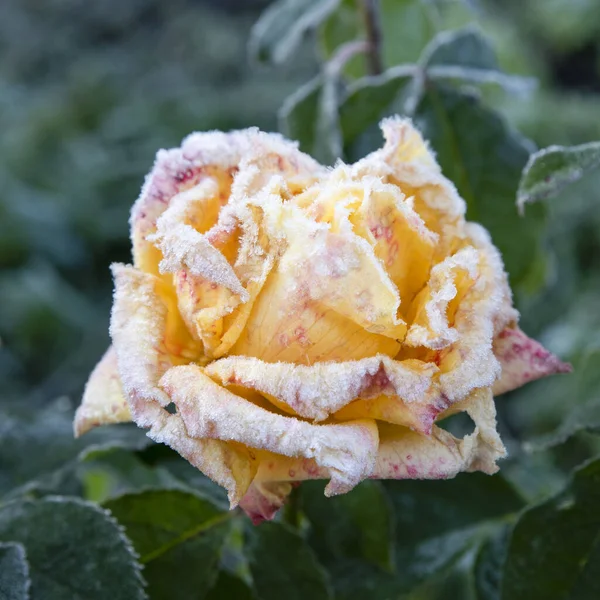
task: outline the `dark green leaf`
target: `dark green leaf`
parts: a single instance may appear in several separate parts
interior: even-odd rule
[[[332,597],[325,571],[319,563],[310,548],[299,535],[284,525],[274,522],[267,522],[255,527],[248,525],[246,532],[246,549],[251,573],[258,598],[262,600],[279,600],[283,598],[291,600],[304,600],[308,598],[316,600],[324,600]]]
[[[40,495],[50,493],[79,493],[79,485],[73,474],[76,457],[84,448],[110,440],[110,444],[119,444],[130,447],[138,448],[148,444],[149,440],[143,431],[132,425],[109,426],[97,429],[79,439],[73,438],[73,410],[66,399],[60,399],[42,408],[9,405],[2,408],[0,423],[0,461],[3,467],[0,471],[0,493],[6,493],[11,489],[13,495],[22,492],[35,493]],[[31,456],[35,456],[37,460],[31,460]]]
[[[3,600],[29,600],[29,590],[30,586],[29,571],[29,566],[27,562],[25,549],[22,544],[14,542],[0,543],[0,597]]]
[[[477,554],[474,567],[474,581],[478,600],[501,600],[502,575],[508,546],[509,534],[509,529],[507,525],[498,529],[493,536],[482,544]]]
[[[109,501],[104,504],[125,528],[127,534],[140,556],[140,561],[144,566],[144,576],[148,583],[150,595],[153,600],[174,600],[205,597],[217,577],[219,556],[229,531],[230,521],[234,513],[223,512],[204,497],[186,491],[174,490],[149,490],[127,494]]]
[[[337,8],[340,0],[279,0],[268,7],[254,26],[251,32],[249,43],[249,52],[252,57],[262,62],[282,63],[294,52],[307,32],[313,30]]]
[[[423,54],[422,61],[426,67],[439,66],[457,66],[470,67],[483,70],[491,70],[498,71],[499,68],[495,54],[492,48],[480,31],[472,27],[449,32],[445,31],[438,34],[427,47]]]
[[[435,37],[424,51],[420,61],[430,78],[454,80],[477,83],[494,83],[513,91],[528,91],[534,86],[535,82],[527,78],[507,75],[500,70],[495,53],[488,41],[479,30],[470,26],[459,30],[441,32]]]
[[[490,232],[494,243],[501,251],[505,265],[513,284],[522,284],[526,287],[537,287],[539,276],[538,272],[542,254],[541,243],[544,222],[542,205],[536,206],[537,210],[529,212],[526,218],[519,216],[515,201],[519,178],[528,156],[530,146],[526,140],[510,129],[498,114],[484,106],[478,98],[437,83],[429,82],[422,98],[416,108],[414,117],[425,138],[432,144],[444,173],[457,187],[459,192],[466,202],[468,219],[483,224]]]
[[[140,568],[129,542],[118,525],[110,515],[93,504],[72,498],[51,497],[36,501],[25,500],[12,502],[0,508],[0,539],[4,541],[18,541],[25,546],[30,569],[32,600],[107,600],[133,600],[145,598]]]
[[[330,72],[326,67],[321,75],[314,78],[286,99],[279,112],[279,126],[282,133],[291,139],[299,141],[300,148],[324,164],[332,164],[341,154],[342,149],[339,125],[338,108],[338,73]]]
[[[350,145],[356,140],[358,136],[372,126],[376,126],[383,117],[392,114],[404,114],[406,101],[411,95],[414,70],[412,67],[393,67],[378,76],[366,77],[357,81],[349,90],[340,107],[340,124],[345,145]]]
[[[574,372],[570,377],[571,381],[566,381],[557,388],[562,392],[560,400],[564,403],[568,399],[569,411],[555,430],[528,443],[529,449],[540,450],[563,443],[573,435],[581,431],[600,432],[600,350],[596,349],[585,353],[574,362]]]
[[[580,179],[592,170],[600,167],[600,141],[576,146],[569,147],[559,146],[553,146],[541,150],[531,155],[523,171],[518,190],[518,203],[521,208],[526,204],[549,198],[557,195],[568,185]]]
[[[364,560],[388,570],[392,569],[393,559],[393,515],[390,502],[381,483],[373,481],[365,481],[349,493],[332,498],[326,498],[323,493],[321,482],[306,482],[300,488],[302,509],[311,523],[310,543],[326,564],[333,559],[346,558],[355,558]]]
[[[403,580],[408,587],[443,568],[488,534],[494,527],[494,522],[520,510],[523,505],[523,500],[513,487],[500,475],[489,476],[478,473],[458,475],[455,479],[444,481],[391,481],[384,483],[394,506],[396,518],[396,560],[399,579]]]
[[[592,600],[600,597],[600,581],[597,576],[600,566],[600,514],[597,509],[600,498],[600,459],[588,463],[576,471],[570,484],[561,494],[524,512],[515,526],[510,541],[504,573],[502,598],[506,600],[566,600]]]
[[[250,587],[241,579],[224,571],[220,571],[215,584],[208,593],[207,600],[254,600],[255,597]]]

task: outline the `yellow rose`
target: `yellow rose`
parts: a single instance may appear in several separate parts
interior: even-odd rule
[[[231,506],[241,505],[256,522],[273,516],[297,480],[327,478],[326,495],[345,493],[366,478],[449,478],[461,471],[495,472],[505,449],[497,433],[493,395],[518,387],[527,381],[570,368],[520,331],[500,256],[483,227],[465,221],[465,205],[410,122],[396,118],[383,121],[384,147],[355,164],[324,168],[280,136],[253,130],[191,134],[178,150],[160,151],[131,215],[134,266],[113,265],[115,289],[111,326],[113,344],[90,377],[74,426],[78,435],[99,424],[134,420],[154,441],[166,443],[228,491]],[[458,439],[434,423],[457,411],[466,411],[476,424],[473,433]]]

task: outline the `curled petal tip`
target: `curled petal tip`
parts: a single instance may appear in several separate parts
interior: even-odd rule
[[[568,373],[572,372],[572,366],[568,363],[564,362],[534,339],[530,338],[518,327],[507,327],[499,333],[494,342],[494,353],[501,366],[501,374],[498,380],[494,383],[493,392],[497,395],[513,390],[527,383],[553,374]]]

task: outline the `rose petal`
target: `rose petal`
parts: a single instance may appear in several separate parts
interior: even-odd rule
[[[171,368],[162,378],[160,384],[175,404],[189,434],[196,438],[211,438],[238,442],[251,448],[264,449],[284,456],[314,458],[317,464],[329,470],[331,480],[327,487],[327,493],[331,495],[348,491],[371,472],[377,449],[377,427],[373,421],[366,420],[335,425],[315,425],[290,417],[286,417],[267,411],[224,389],[213,381],[196,364]]]
[[[397,186],[382,183],[379,178],[366,176],[353,180],[351,168],[340,164],[321,185],[316,185],[294,200],[315,220],[331,224],[331,230],[350,236],[354,233],[365,239],[373,249],[375,255],[384,266],[387,273],[398,289],[403,309],[407,309],[416,293],[426,283],[438,236],[427,229],[419,215],[413,210],[412,199],[406,199]]]
[[[272,520],[280,508],[284,505],[287,498],[293,488],[292,484],[288,482],[268,482],[254,481],[241,501],[239,505],[252,520],[255,526],[266,520]]]
[[[174,346],[171,334],[179,328],[169,325],[169,321],[178,320],[176,307],[169,308],[164,296],[164,283],[157,277],[123,265],[112,265],[115,282],[115,295],[111,323],[111,332],[121,380],[130,408],[133,419],[139,427],[150,428],[148,435],[153,439],[169,445],[216,482],[227,489],[230,501],[233,506],[243,497],[256,471],[256,466],[246,449],[232,446],[220,440],[199,440],[190,438],[179,415],[169,413],[165,408],[170,402],[170,398],[157,384],[166,370],[182,361],[179,356],[168,350]]]
[[[91,429],[100,425],[106,424],[128,422],[132,420],[128,404],[124,396],[118,372],[116,354],[112,346],[106,352],[93,371],[85,387],[82,402],[76,411],[74,423],[75,437],[82,435]]]
[[[453,245],[453,237],[460,237],[466,206],[452,182],[443,176],[439,166],[420,133],[408,119],[393,117],[382,120],[381,125],[386,142],[382,149],[374,152],[355,164],[353,170],[356,176],[372,175],[380,177],[386,182],[397,185],[406,197],[413,197],[415,209],[430,230],[441,235],[436,254],[441,257],[457,250]]]
[[[383,354],[355,361],[317,363],[311,366],[299,365],[291,363],[267,363],[256,358],[236,357],[227,357],[207,365],[205,373],[222,385],[227,386],[231,384],[259,391],[281,408],[289,413],[318,421],[324,420],[341,409],[334,417],[339,420],[351,420],[359,418],[379,418],[428,430],[432,425],[433,400],[427,393],[432,384],[432,376],[438,370],[435,365],[414,360],[396,362]],[[442,403],[437,412],[448,407]],[[353,402],[360,398],[370,400]]]
[[[439,479],[450,478],[462,471],[481,471],[491,474],[497,471],[496,460],[505,456],[506,452],[496,431],[495,408],[492,395],[488,388],[474,391],[467,400],[462,401],[460,409],[466,410],[475,422],[476,426],[473,433],[460,440],[438,427],[434,427],[430,437],[392,426],[380,427],[380,443],[376,466],[371,478],[386,479]],[[460,408],[456,406],[449,410],[456,412]]]
[[[570,373],[572,369],[571,365],[563,362],[556,356],[547,350],[538,342],[530,338],[517,326],[504,328],[494,339],[494,353],[501,366],[501,374],[498,380],[493,384],[493,394],[498,395],[513,390],[531,381],[557,373]]]
[[[433,267],[428,283],[418,295],[413,304],[409,316],[411,323],[405,343],[412,346],[423,346],[435,350],[439,350],[457,341],[459,336],[457,330],[450,325],[454,320],[457,309],[468,290],[476,278],[479,259],[478,253],[474,248],[469,246],[448,257],[442,262]]]

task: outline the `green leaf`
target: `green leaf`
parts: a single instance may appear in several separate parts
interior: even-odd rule
[[[150,595],[153,600],[186,600],[190,598],[203,598],[215,582],[220,553],[229,531],[231,518],[236,513],[224,512],[202,496],[181,490],[161,490],[139,491],[110,500],[104,504],[124,527],[136,550],[144,567],[144,576],[148,583]]]
[[[299,142],[301,150],[309,154],[322,163],[331,164],[341,155],[342,149],[338,112],[338,90],[339,84],[338,73],[325,67],[323,72],[303,86],[285,100],[278,114],[280,131],[287,137]]]
[[[385,481],[385,486],[392,501],[396,518],[395,538],[397,543],[396,558],[398,577],[407,588],[441,570],[497,527],[497,522],[518,511],[523,507],[524,501],[514,488],[500,475],[490,476],[478,473],[458,475],[455,479],[444,481]]]
[[[246,529],[246,551],[256,593],[261,600],[280,600],[284,598],[291,600],[304,600],[308,598],[316,600],[324,600],[332,598],[332,596],[325,572],[310,548],[299,535],[284,525],[274,522],[266,522],[256,527],[249,525]]]
[[[587,144],[569,147],[559,146],[550,146],[531,155],[523,171],[518,190],[518,205],[523,210],[525,203],[531,203],[557,196],[570,184],[576,182],[594,169],[600,167],[600,142],[592,142]]]
[[[139,600],[146,598],[139,566],[130,544],[113,518],[97,506],[74,498],[49,497],[41,500],[28,500],[14,501],[0,507],[0,540],[20,542],[25,547],[30,568],[31,586],[31,596],[33,600],[63,600],[67,598],[75,600]]]
[[[444,173],[456,186],[467,204],[467,219],[483,224],[490,232],[494,243],[500,250],[512,284],[521,284],[525,287],[534,288],[540,283],[538,271],[542,253],[541,240],[544,229],[544,208],[539,205],[525,217],[519,216],[515,202],[516,193],[521,171],[527,160],[530,144],[510,128],[497,113],[483,105],[479,98],[438,83],[429,82],[415,110],[414,119],[424,136],[432,145]]]
[[[209,600],[254,600],[255,598],[251,588],[241,579],[224,571],[220,571],[217,578],[216,582],[206,597]]]
[[[278,64],[283,63],[296,50],[305,34],[314,29],[336,9],[340,0],[280,0],[270,5],[264,12],[252,28],[249,41],[249,52],[251,57],[261,62],[268,62]]]
[[[522,77],[506,75],[499,67],[494,50],[479,30],[471,26],[454,31],[445,31],[438,34],[430,43],[424,51],[420,61],[430,78],[439,79],[445,79],[476,83],[495,83],[511,91],[529,91],[535,84],[534,80]]]
[[[77,455],[87,447],[110,440],[110,444],[120,444],[124,447],[140,448],[151,443],[142,430],[132,425],[116,425],[99,428],[78,439],[73,438],[73,411],[69,403],[60,399],[42,408],[23,405],[5,405],[0,413],[0,463],[4,466],[0,471],[0,494],[5,494],[10,491],[13,496],[24,493],[34,493],[38,495],[62,493],[76,494],[80,492],[79,483],[74,476]],[[36,459],[30,460],[33,455]]]
[[[477,593],[477,600],[501,600],[501,592],[503,569],[508,547],[509,533],[510,533],[508,525],[498,529],[493,536],[484,542],[478,550],[474,566],[474,582]]]
[[[345,145],[353,144],[358,137],[369,128],[377,125],[384,116],[397,113],[401,114],[405,112],[406,101],[411,97],[414,67],[409,66],[391,67],[381,75],[362,78],[349,87],[348,92],[340,105],[340,125]],[[377,129],[377,134],[380,139],[380,134]]]
[[[31,582],[29,576],[29,566],[27,562],[25,549],[22,544],[14,542],[0,543],[0,597],[4,600],[29,600],[30,597],[29,592]]]
[[[600,581],[597,576],[600,565],[600,514],[597,509],[600,499],[600,459],[595,459],[575,471],[571,482],[561,494],[524,512],[515,526],[510,541],[504,573],[502,598],[506,600],[562,600],[566,599],[589,600],[600,598]]]
[[[542,450],[562,443],[575,434],[582,431],[600,432],[600,349],[592,349],[584,353],[575,363],[574,373],[570,377],[571,381],[565,381],[559,388],[562,392],[560,400],[570,399],[569,405],[570,409],[555,430],[543,436],[538,437],[526,444],[529,450]]]
[[[311,529],[309,539],[311,545],[326,564],[332,560],[343,558],[362,559],[389,571],[393,566],[393,515],[390,502],[381,483],[374,481],[364,481],[349,493],[332,498],[326,498],[323,493],[321,482],[305,482],[300,488],[302,509],[311,523]]]

